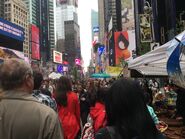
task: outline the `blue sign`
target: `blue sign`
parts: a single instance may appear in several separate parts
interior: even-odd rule
[[[57,64],[57,72],[62,73],[63,73],[63,66],[59,64],[58,66]]]
[[[21,27],[17,25],[5,20],[1,18],[0,19],[0,34],[5,36],[10,37],[17,40],[22,41],[24,41],[24,29]]]
[[[101,55],[102,55],[103,51],[104,53],[105,47],[106,46],[102,45],[98,47],[98,54]]]
[[[99,32],[99,27],[93,27],[93,31],[94,33]]]

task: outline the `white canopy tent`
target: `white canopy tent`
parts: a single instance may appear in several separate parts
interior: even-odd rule
[[[142,74],[142,75],[147,76],[166,76],[168,75],[167,71],[167,67],[168,55],[168,49],[170,49],[170,47],[173,47],[173,44],[172,44],[174,40],[172,40],[168,42],[152,51],[149,52],[141,56],[136,58],[129,62],[128,68],[131,70],[136,70]],[[184,73],[185,75],[185,56],[182,56],[180,63],[181,69],[183,74]],[[183,32],[175,37],[176,38],[181,41],[182,37],[185,35],[185,31],[183,31]]]

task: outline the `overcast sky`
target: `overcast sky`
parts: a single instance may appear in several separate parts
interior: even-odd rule
[[[84,62],[85,69],[88,65],[89,67],[89,64],[91,56],[91,49],[92,45],[91,34],[91,9],[98,11],[98,7],[97,0],[78,0],[79,3],[78,8],[78,16],[80,28],[80,32],[81,46],[81,51]]]

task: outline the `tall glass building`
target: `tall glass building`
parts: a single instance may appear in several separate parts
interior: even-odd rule
[[[52,60],[52,51],[55,47],[55,36],[54,17],[54,0],[24,0],[25,4],[26,2],[27,7],[29,10],[29,16],[30,24],[32,24],[36,25],[39,29],[40,35],[39,33],[40,41],[41,59],[44,63],[45,63]]]

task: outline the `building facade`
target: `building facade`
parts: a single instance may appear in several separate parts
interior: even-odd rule
[[[29,24],[28,19],[29,17],[27,8],[25,4],[25,3],[20,0],[8,0],[4,1],[4,17],[3,17],[4,19],[16,24],[24,28],[25,38],[23,45],[23,52],[26,57],[30,57],[29,52]]]
[[[4,15],[4,0],[0,0],[0,17],[3,17]]]
[[[52,61],[53,55],[52,57],[53,53],[52,52],[55,47],[55,34],[54,15],[54,7],[55,1],[53,0],[38,0],[40,1],[34,0],[23,0],[29,10],[29,23],[32,24],[36,25],[39,29],[40,50],[41,54],[41,62],[42,60],[45,65],[47,61]],[[31,30],[30,31],[31,33]]]
[[[75,59],[81,59],[81,51],[80,42],[79,25],[77,23],[72,20],[73,21],[65,21],[65,49],[65,53],[67,53],[68,57],[67,55],[68,64],[69,62],[69,67],[70,69],[75,66]]]
[[[75,60],[80,59],[81,59],[80,37],[80,34],[78,22],[78,15],[77,11],[78,3],[76,0],[67,0],[69,1],[58,0],[56,4],[57,4],[56,9],[56,29],[57,27],[56,33],[56,37],[57,51],[62,52],[64,56],[64,61],[68,63],[69,68],[69,72],[74,66],[75,68]]]

